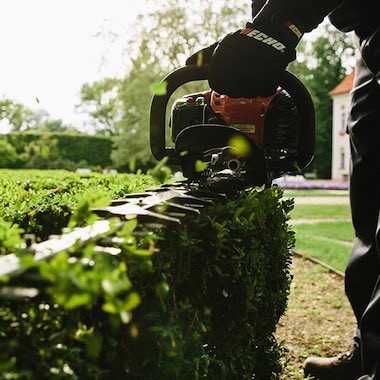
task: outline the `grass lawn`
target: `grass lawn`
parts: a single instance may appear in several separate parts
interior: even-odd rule
[[[312,235],[316,237],[323,237],[327,239],[334,240],[344,243],[345,242],[352,242],[354,238],[354,231],[351,222],[347,221],[329,221],[325,222],[321,222],[315,223],[294,225],[294,229],[298,232],[307,235]]]
[[[331,220],[335,219],[339,220],[344,219],[350,220],[350,210],[348,205],[342,204],[299,204],[292,210],[290,215],[292,219],[326,219]]]
[[[301,253],[312,256],[334,268],[340,271],[344,271],[351,249],[352,243],[355,237],[353,228],[351,222],[349,205],[343,204],[296,204],[294,209],[291,213],[291,218],[290,223],[296,234],[296,242],[295,251]],[[310,196],[306,189],[301,196]]]
[[[312,256],[338,270],[343,272],[346,266],[349,255],[351,251],[351,246],[344,241],[335,240],[335,238],[331,238],[323,235],[324,234],[315,234],[311,228],[309,231],[304,231],[301,225],[298,225],[293,228],[296,233],[296,242],[295,251]],[[349,231],[350,227],[345,233]],[[314,225],[308,225],[309,227]]]

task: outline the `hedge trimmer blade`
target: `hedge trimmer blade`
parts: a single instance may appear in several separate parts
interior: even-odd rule
[[[223,193],[207,190],[198,183],[190,183],[179,182],[165,185],[142,193],[130,194],[121,199],[113,200],[109,206],[94,208],[93,212],[103,219],[95,221],[92,225],[75,228],[61,235],[54,235],[40,243],[36,243],[28,234],[26,244],[19,252],[6,255],[0,257],[0,278],[8,280],[0,288],[0,298],[17,300],[27,298],[34,298],[41,295],[40,291],[46,283],[35,270],[35,265],[30,262],[25,266],[24,259],[26,255],[32,255],[34,263],[51,260],[61,252],[70,252],[74,247],[82,249],[88,244],[95,244],[96,250],[100,253],[110,255],[118,255],[120,251],[117,246],[124,243],[115,238],[116,232],[121,229],[128,220],[136,219],[138,224],[134,231],[136,235],[146,234],[166,227],[180,224],[182,219],[187,215],[199,215],[201,210],[207,206],[213,205],[215,201],[227,198]]]

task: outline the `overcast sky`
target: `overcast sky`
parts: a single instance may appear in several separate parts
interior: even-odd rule
[[[103,29],[116,31],[125,29],[135,19],[142,2],[133,0],[0,0],[0,98],[6,97],[22,103],[33,109],[46,109],[52,118],[58,118],[77,126],[82,124],[83,118],[76,114],[75,107],[81,85],[86,82],[91,82],[108,74],[116,73],[120,69],[116,58],[114,64],[109,63],[106,70],[99,70],[102,56],[110,49],[109,43],[101,38],[96,38],[96,34]]]

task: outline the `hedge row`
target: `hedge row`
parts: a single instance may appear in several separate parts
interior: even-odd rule
[[[187,218],[180,226],[143,237],[132,234],[137,224],[133,220],[126,223],[123,228],[112,232],[122,238],[112,243],[120,249],[119,255],[99,254],[94,243],[69,251],[79,259],[67,261],[69,253],[64,252],[49,263],[42,263],[38,269],[49,284],[48,294],[43,301],[14,304],[3,302],[0,311],[0,379],[150,379],[154,380],[167,379],[246,379],[267,380],[278,379],[282,368],[281,358],[282,350],[273,336],[279,318],[285,311],[290,282],[289,267],[294,237],[287,224],[288,214],[292,207],[292,201],[283,200],[279,187],[260,191],[248,191],[235,198],[208,208],[198,217]],[[30,265],[28,258],[24,257],[25,265]],[[7,251],[13,243],[8,241]]]
[[[24,132],[22,133],[13,133],[4,135],[0,135],[0,139],[4,140],[14,147],[19,155],[25,152],[26,148],[29,144],[37,141],[43,138],[47,138],[51,141],[56,140],[57,146],[61,162],[66,160],[76,163],[83,163],[92,166],[110,167],[111,163],[112,140],[108,137],[104,136],[94,136],[90,135],[42,132],[40,133]],[[9,167],[22,167],[26,164],[20,156],[19,158],[9,165]]]

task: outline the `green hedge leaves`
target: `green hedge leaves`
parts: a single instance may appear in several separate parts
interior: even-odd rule
[[[136,224],[133,220],[122,227],[114,220],[112,233],[103,237],[109,246],[111,237],[115,237],[113,247],[118,250],[117,255],[99,251],[99,241],[77,246],[38,268],[47,283],[45,296],[41,299],[18,304],[2,301],[0,309],[0,379],[130,379],[159,380],[164,379],[267,380],[278,379],[282,368],[281,360],[282,348],[274,338],[277,322],[285,311],[291,278],[289,272],[294,236],[287,223],[292,201],[283,199],[281,189],[275,187],[265,190],[249,190],[234,198],[220,202],[203,210],[198,217],[187,217],[179,227],[172,227],[147,235],[135,234]],[[118,190],[120,185],[115,178],[116,185],[110,178],[109,187]],[[29,185],[33,188],[42,187],[37,180]],[[132,185],[134,177],[129,177],[129,189],[140,185]],[[60,211],[54,210],[54,218],[59,217]],[[47,228],[47,222],[40,227]]]

